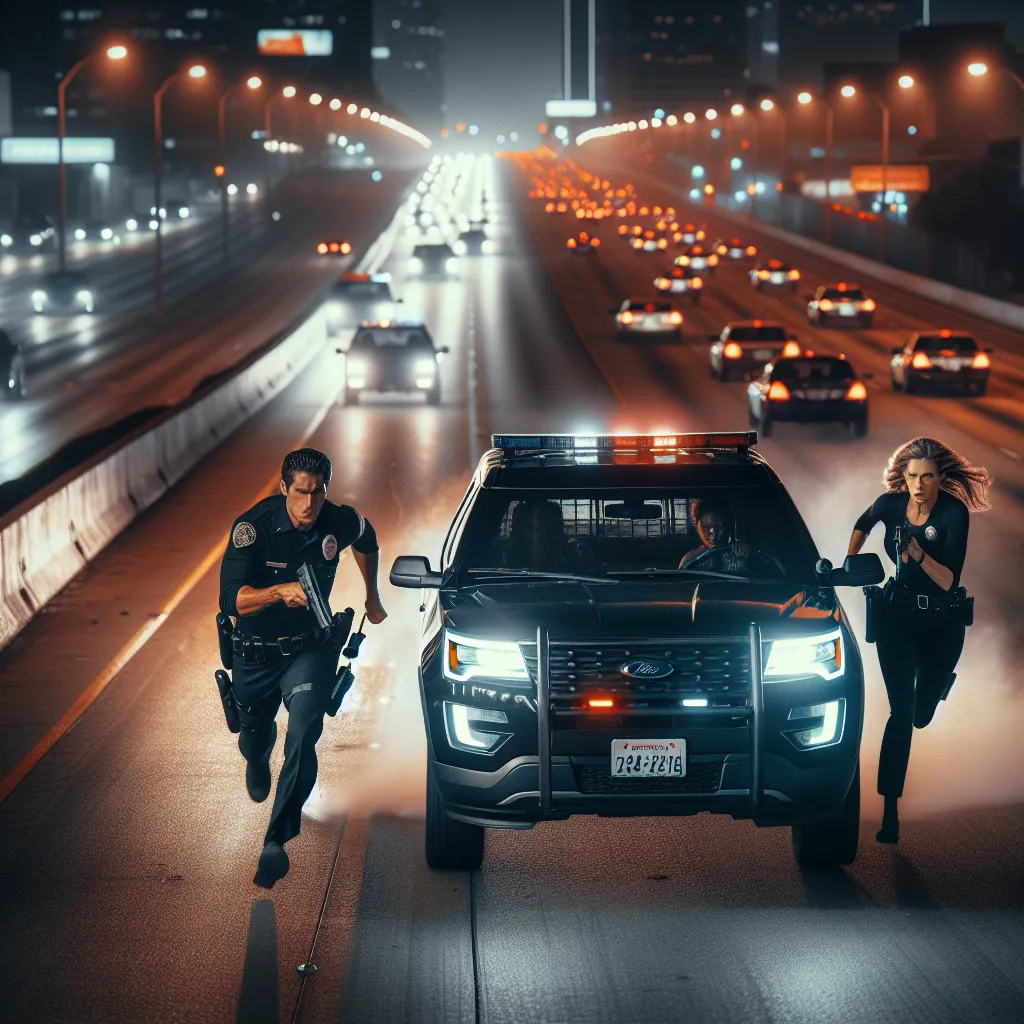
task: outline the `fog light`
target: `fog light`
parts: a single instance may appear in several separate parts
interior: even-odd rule
[[[796,746],[803,749],[831,746],[841,742],[845,718],[845,697],[825,703],[795,708],[790,711],[788,720],[805,722],[808,727],[784,732],[788,739]]]
[[[486,724],[507,724],[507,714],[503,711],[477,708],[445,701],[444,712],[446,735],[450,746],[456,749],[478,753],[494,753],[511,735],[506,732],[492,732],[477,727]]]

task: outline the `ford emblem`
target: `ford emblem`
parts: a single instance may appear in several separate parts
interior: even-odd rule
[[[667,662],[647,659],[633,659],[622,666],[621,671],[625,676],[636,679],[663,679],[671,675],[675,670],[673,665]]]

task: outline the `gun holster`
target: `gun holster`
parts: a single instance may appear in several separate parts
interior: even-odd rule
[[[879,616],[883,613],[884,590],[877,586],[864,586],[863,590],[866,600],[865,643],[875,643]]]
[[[233,667],[233,656],[232,635],[234,630],[230,617],[221,611],[216,617],[219,648],[223,669],[215,670],[215,679],[229,732],[236,734],[240,732],[241,726],[238,708],[233,692],[231,679],[228,673]]]

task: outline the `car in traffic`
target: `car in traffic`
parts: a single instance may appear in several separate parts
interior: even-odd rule
[[[857,854],[864,687],[861,651],[835,588],[875,584],[885,575],[877,554],[848,555],[841,569],[820,557],[808,530],[780,478],[756,450],[756,432],[622,436],[498,435],[481,459],[445,538],[437,570],[421,555],[400,555],[389,572],[391,585],[423,591],[420,649],[409,659],[418,672],[427,743],[426,861],[434,869],[473,870],[483,862],[486,828],[519,829],[584,813],[605,817],[684,816],[706,811],[791,830],[795,859],[804,868],[850,864]]]
[[[979,397],[986,394],[991,372],[991,348],[980,348],[975,337],[965,332],[943,329],[913,333],[904,346],[893,348],[890,369],[892,390],[909,394],[928,390],[937,392],[951,390],[968,391]]]
[[[771,259],[765,262],[756,264],[749,273],[750,280],[755,289],[762,290],[764,286],[783,287],[788,286],[794,294],[798,287],[801,275],[799,270],[780,260]]]
[[[745,243],[740,239],[735,237],[727,240],[719,239],[714,242],[712,248],[721,258],[727,258],[733,260],[756,257],[758,251],[755,245]]]
[[[461,256],[466,255],[470,256],[487,255],[494,252],[494,245],[493,240],[489,238],[485,227],[486,221],[472,222],[461,230],[453,247],[455,254]]]
[[[696,243],[704,242],[706,238],[706,228],[690,223],[685,223],[680,230],[681,237],[680,242],[684,247],[688,247]]]
[[[808,301],[807,313],[809,321],[818,326],[827,326],[839,323],[855,325],[862,328],[871,328],[877,306],[875,302],[859,285],[841,282],[833,284],[821,285]]]
[[[155,215],[147,213],[131,213],[124,219],[124,230],[132,234],[147,231],[156,231],[159,226],[159,221]]]
[[[402,302],[401,298],[396,299],[391,291],[392,276],[387,273],[345,273],[332,287],[325,305],[327,331],[329,336],[336,336],[347,325],[364,321],[380,321],[388,318],[394,304]]]
[[[337,239],[319,241],[316,248],[318,255],[325,256],[345,256],[351,254],[352,250],[352,246],[347,240]]]
[[[3,249],[26,254],[52,250],[56,246],[57,236],[56,229],[51,218],[47,216],[34,216],[26,215],[17,218],[11,226],[0,232],[0,245]]]
[[[56,271],[45,274],[31,292],[30,299],[35,314],[48,314],[52,315],[69,314],[94,313],[97,305],[97,294],[94,284],[87,273],[80,271]]]
[[[712,342],[710,353],[710,374],[723,383],[733,378],[744,377],[754,370],[759,372],[769,363],[782,356],[798,356],[803,350],[796,337],[780,322],[756,319],[730,322],[719,335],[708,335]]]
[[[870,373],[858,375],[844,356],[823,355],[808,351],[798,356],[780,357],[765,367],[762,373],[751,381],[747,390],[749,421],[761,436],[770,437],[774,421],[815,422],[837,422],[852,426],[857,437],[867,435],[869,405],[867,388],[863,382],[872,377]]]
[[[616,335],[619,340],[625,340],[638,335],[670,335],[677,339],[681,337],[684,320],[683,315],[668,302],[635,298],[624,300],[620,306],[609,311],[614,315],[616,324]]]
[[[573,252],[582,253],[590,253],[600,247],[600,239],[591,235],[586,231],[581,231],[568,239],[566,243],[566,247]]]
[[[437,347],[425,325],[421,321],[411,320],[367,322],[360,325],[346,350],[344,404],[357,404],[361,395],[368,393],[423,393],[428,405],[439,405],[441,396],[438,362],[450,350],[445,346]]]
[[[121,240],[116,228],[106,221],[89,221],[78,225],[71,231],[72,240],[80,242],[84,241],[102,243],[116,243]]]
[[[654,287],[659,294],[687,294],[694,305],[699,305],[704,283],[700,272],[690,267],[673,266],[672,268],[655,278],[653,282]]]
[[[458,266],[458,259],[450,244],[436,241],[418,244],[414,246],[413,252],[408,262],[408,268],[411,273],[432,277],[442,277],[454,272]]]
[[[633,236],[630,241],[632,248],[637,251],[650,253],[666,250],[669,244],[666,235],[654,229],[646,229],[641,234]]]
[[[694,270],[703,271],[713,275],[720,261],[719,255],[701,245],[693,245],[675,258],[674,264],[679,267],[688,267]]]

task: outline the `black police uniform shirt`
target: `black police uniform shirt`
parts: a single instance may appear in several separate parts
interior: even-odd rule
[[[888,556],[897,566],[897,586],[912,593],[938,597],[951,595],[960,584],[960,577],[966,553],[969,524],[969,511],[962,501],[945,491],[941,490],[928,518],[922,525],[910,524],[907,517],[907,507],[910,500],[908,492],[888,492],[881,495],[857,520],[854,529],[867,533],[880,521],[885,527],[884,547]],[[953,581],[949,592],[937,584],[913,558],[903,565],[896,544],[896,528],[903,531],[903,551],[912,536],[924,552],[953,573]]]
[[[235,521],[221,566],[220,605],[223,612],[238,618],[237,629],[241,634],[268,639],[302,634],[319,626],[309,607],[288,608],[282,600],[250,615],[238,617],[237,596],[243,585],[263,590],[281,583],[297,582],[297,571],[304,562],[309,564],[325,598],[329,598],[334,581],[341,551],[350,546],[358,552],[369,554],[379,550],[374,528],[355,508],[326,501],[312,527],[307,532],[296,529],[288,517],[285,495],[275,495],[262,500]]]

